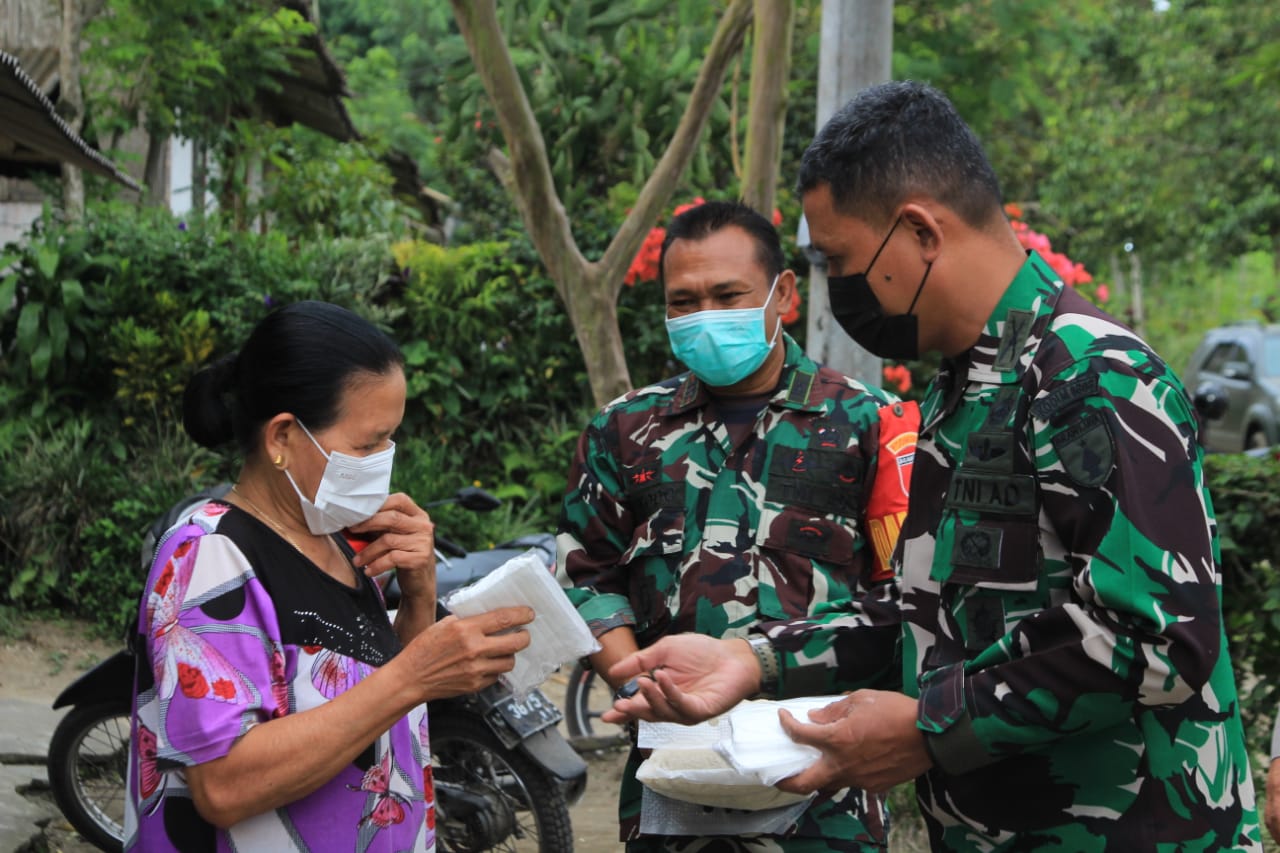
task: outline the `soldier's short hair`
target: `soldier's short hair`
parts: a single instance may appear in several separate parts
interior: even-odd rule
[[[756,245],[757,260],[764,270],[769,282],[785,268],[785,259],[778,232],[769,220],[750,207],[737,201],[708,201],[690,208],[674,218],[668,227],[661,248],[659,260],[659,281],[665,286],[665,259],[670,246],[679,238],[698,242],[727,227],[734,226],[740,228],[750,236]]]
[[[942,91],[916,81],[898,81],[866,87],[828,120],[802,155],[796,190],[801,195],[825,183],[830,189],[836,210],[875,225],[887,226],[902,203],[919,194],[936,199],[958,213],[968,225],[979,229],[997,222],[1003,215],[999,182],[977,138]]]

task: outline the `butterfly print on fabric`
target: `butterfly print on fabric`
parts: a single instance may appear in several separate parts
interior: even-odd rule
[[[219,651],[193,631],[179,623],[181,606],[190,583],[198,548],[195,539],[178,546],[148,594],[147,617],[154,651],[153,665],[160,698],[169,700],[180,686],[184,696],[195,699],[205,699],[234,704],[247,704],[254,692],[245,678]]]
[[[332,699],[349,690],[374,671],[369,665],[328,649],[320,648],[312,663],[311,674],[312,683],[319,692],[328,699]]]
[[[406,814],[405,804],[409,801],[401,795],[390,790],[391,751],[387,750],[378,764],[371,767],[366,771],[359,786],[346,786],[351,790],[357,790],[376,795],[372,810],[361,818],[358,826],[363,827],[369,823],[380,829],[403,822]]]

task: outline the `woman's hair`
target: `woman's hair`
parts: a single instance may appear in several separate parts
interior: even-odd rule
[[[403,368],[404,358],[395,343],[374,325],[346,309],[319,301],[304,301],[278,308],[259,322],[238,353],[232,353],[201,369],[188,383],[183,398],[183,427],[195,441],[209,448],[220,447],[234,438],[246,456],[254,452],[262,426],[276,415],[286,411],[296,416],[313,431],[322,430],[339,420],[341,395],[355,380],[386,374],[394,368]]]

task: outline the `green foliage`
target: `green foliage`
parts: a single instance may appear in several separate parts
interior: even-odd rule
[[[1273,456],[1261,459],[1239,454],[1216,454],[1206,457],[1206,475],[1220,527],[1223,573],[1223,610],[1230,652],[1236,666],[1237,682],[1247,688],[1242,694],[1242,709],[1248,729],[1261,741],[1264,724],[1273,718],[1280,695],[1280,497],[1274,486],[1280,479],[1280,458]]]
[[[74,373],[94,370],[89,355],[93,343],[102,331],[101,314],[104,307],[97,293],[85,286],[90,271],[111,261],[92,254],[86,234],[60,229],[47,209],[23,250],[8,248],[0,257],[0,270],[6,270],[0,282],[0,370],[35,388],[63,382]]]
[[[290,60],[303,50],[299,42],[316,31],[297,11],[279,6],[269,7],[251,0],[184,0],[179,9],[168,0],[125,0],[111,4],[110,11],[94,20],[85,30],[90,46],[85,55],[88,113],[98,117],[99,131],[116,133],[143,125],[149,133],[176,134],[205,143],[217,143],[233,115],[249,113],[257,93],[279,91],[276,76],[290,71]]]
[[[406,426],[431,424],[456,451],[473,452],[482,447],[514,439],[556,412],[580,408],[589,399],[584,368],[568,318],[556,300],[553,284],[541,276],[531,275],[528,256],[521,257],[507,243],[479,243],[451,248],[420,242],[405,242],[392,247],[396,261],[407,281],[401,300],[405,310],[406,327],[402,346],[410,369],[409,392],[413,409],[406,416]]]
[[[328,237],[359,238],[376,235],[403,234],[417,213],[393,194],[394,180],[386,165],[361,143],[339,143],[304,128],[260,129],[240,124],[243,129],[237,163],[254,162],[260,153],[267,165],[261,197],[246,205],[246,219],[262,218],[275,231],[282,231],[295,239]],[[230,182],[243,184],[248,176],[229,175]]]
[[[1242,66],[1266,67],[1266,49],[1280,38],[1280,10],[1264,0],[1212,0],[1205,2],[1172,2],[1164,12],[1142,4],[1119,4],[1082,35],[1087,47],[1050,66],[1061,80],[1051,95],[1060,105],[1062,120],[1046,128],[1046,174],[1039,187],[1041,200],[1066,220],[1074,233],[1071,254],[1084,256],[1096,266],[1128,241],[1136,247],[1153,281],[1165,282],[1198,261],[1219,265],[1253,249],[1271,249],[1280,227],[1280,163],[1275,156],[1276,96],[1263,74],[1242,74]]]

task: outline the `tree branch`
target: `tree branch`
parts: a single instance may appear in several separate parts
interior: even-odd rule
[[[754,49],[750,82],[750,99],[742,185],[743,201],[767,218],[771,217],[774,206],[787,102],[786,85],[789,76],[793,14],[792,0],[755,0]]]
[[[460,30],[471,54],[475,68],[494,107],[501,131],[510,153],[511,176],[516,190],[513,194],[530,237],[566,305],[570,304],[565,282],[578,277],[588,264],[576,244],[563,204],[557,193],[543,138],[498,22],[494,0],[450,0]],[[567,275],[569,267],[577,267],[575,276]]]
[[[615,297],[621,288],[624,274],[660,211],[669,199],[694,153],[711,111],[711,106],[722,88],[729,64],[741,49],[752,15],[752,0],[734,0],[719,23],[677,129],[665,152],[643,187],[635,204],[615,235],[597,265],[602,276],[602,285],[610,288]],[[453,0],[455,5],[463,0]]]

